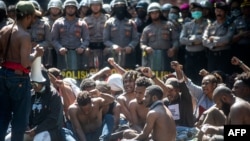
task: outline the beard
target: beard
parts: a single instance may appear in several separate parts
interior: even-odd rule
[[[147,102],[148,103],[144,105],[149,108],[153,103],[153,102],[152,98],[149,99],[151,100]]]
[[[230,112],[231,105],[222,101],[220,102],[222,102],[222,106],[221,109],[226,116],[228,116]]]

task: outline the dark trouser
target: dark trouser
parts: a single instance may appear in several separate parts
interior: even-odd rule
[[[16,74],[13,70],[2,68],[0,70],[0,141],[4,141],[4,140],[9,123],[11,120],[11,132],[12,136],[11,141],[22,141],[23,139],[24,133],[27,127],[30,110],[31,98],[31,91],[30,79],[28,74],[24,75],[20,75]]]
[[[89,54],[86,55],[87,63],[89,68],[91,68],[100,69],[104,67],[103,64],[104,60],[105,61],[103,57],[103,50],[99,49],[93,49],[95,50],[91,50]]]
[[[44,50],[44,54],[42,58],[42,64],[46,67],[56,67],[57,61],[57,56],[56,52],[54,48],[47,48]]]
[[[196,84],[198,85],[201,84],[202,76],[199,75],[199,71],[202,69],[207,69],[207,60],[205,51],[194,52],[190,52],[186,51],[185,60],[185,69],[184,67],[186,75]]]
[[[209,72],[218,71],[222,71],[222,72],[227,74],[231,74],[232,69],[231,60],[232,57],[231,52],[230,50],[223,50],[221,51],[207,51],[208,65],[208,70]]]

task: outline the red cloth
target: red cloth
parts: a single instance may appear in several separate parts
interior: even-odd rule
[[[30,70],[28,69],[23,67],[20,63],[10,62],[6,61],[8,62],[5,62],[1,65],[4,67],[8,69],[15,70],[19,70],[25,73],[25,74],[29,74]]]
[[[199,111],[198,120],[200,117],[206,109],[204,107],[200,106],[199,107]]]

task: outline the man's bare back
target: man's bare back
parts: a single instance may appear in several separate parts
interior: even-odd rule
[[[1,35],[7,32],[11,32],[10,31],[13,26],[9,47],[9,51],[8,52],[6,61],[14,62],[17,63],[21,63],[23,67],[27,68],[28,67],[31,65],[30,56],[31,51],[32,49],[30,37],[29,33],[24,30],[21,26],[15,25],[7,25],[9,26],[5,26],[1,31]],[[9,36],[3,36],[1,42],[1,47],[4,52],[7,46],[7,43]],[[1,56],[4,56],[4,54],[1,54]],[[4,53],[3,51],[2,53]]]
[[[244,125],[249,125],[250,123],[250,117],[249,119],[250,113],[250,106],[249,102],[246,101],[237,97],[236,96],[236,100],[235,102],[231,107],[230,112],[227,119],[227,124],[231,125],[234,124],[242,125],[246,124]]]
[[[176,129],[174,120],[170,111],[163,105],[160,105],[149,111],[149,113],[147,117],[147,123],[152,121],[154,122],[153,129],[152,137],[154,141],[174,141],[176,138]]]

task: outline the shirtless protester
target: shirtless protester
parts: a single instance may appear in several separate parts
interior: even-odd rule
[[[144,103],[148,108],[149,106],[149,111],[146,118],[146,123],[142,132],[132,139],[130,140],[142,140],[144,141],[150,139],[157,141],[175,141],[176,137],[176,127],[175,122],[171,113],[166,106],[162,103],[163,92],[162,88],[156,85],[152,85],[148,87],[147,86],[144,96]],[[152,134],[152,135],[149,134],[153,133]]]
[[[102,141],[107,140],[107,137],[103,136],[102,137],[103,127],[103,119],[102,121],[103,113],[102,111],[104,107],[108,105],[114,101],[114,97],[108,94],[101,93],[97,90],[96,89],[89,92],[87,91],[81,91],[77,97],[76,100],[74,104],[70,105],[68,113],[71,122],[74,130],[77,136],[79,141]]]
[[[214,90],[213,95],[213,99],[216,104],[217,107],[223,111],[226,116],[226,125],[249,125],[250,123],[250,104],[246,101],[234,95],[232,91],[227,87],[222,85],[220,85]],[[204,132],[207,136],[203,136],[203,140],[224,140],[223,134],[224,132],[224,126],[220,126],[204,125]],[[213,136],[208,136],[213,134]]]
[[[125,92],[117,97],[117,100],[121,106],[121,112],[125,117],[124,121],[124,125],[129,124],[127,123],[131,122],[131,116],[128,108],[129,106],[130,101],[134,99],[135,97],[134,90],[135,86],[135,82],[138,76],[138,72],[137,72],[133,70],[128,70],[130,71],[126,71],[123,75],[123,84]]]
[[[30,90],[31,88],[30,79],[29,75],[30,71],[30,67],[34,59],[39,56],[43,55],[43,47],[36,47],[35,51],[32,53],[31,37],[27,30],[31,25],[34,21],[35,14],[41,14],[35,10],[34,5],[29,1],[19,1],[16,5],[16,22],[7,26],[3,27],[0,32],[0,97],[0,140],[3,141],[5,137],[8,126],[11,120],[12,131],[12,141],[22,141],[24,133],[28,124],[29,112],[30,112],[31,94]]]
[[[143,100],[145,91],[147,87],[152,85],[152,81],[148,78],[143,76],[138,78],[137,79],[135,82],[135,91],[134,89],[135,95],[135,99],[131,100],[131,101],[129,104],[129,109],[131,116],[131,118],[130,129],[124,131],[123,136],[123,138],[129,139],[134,137],[137,135],[133,133],[138,133],[142,132],[144,126],[146,122],[146,120],[147,114],[149,110],[148,107],[145,106]]]

